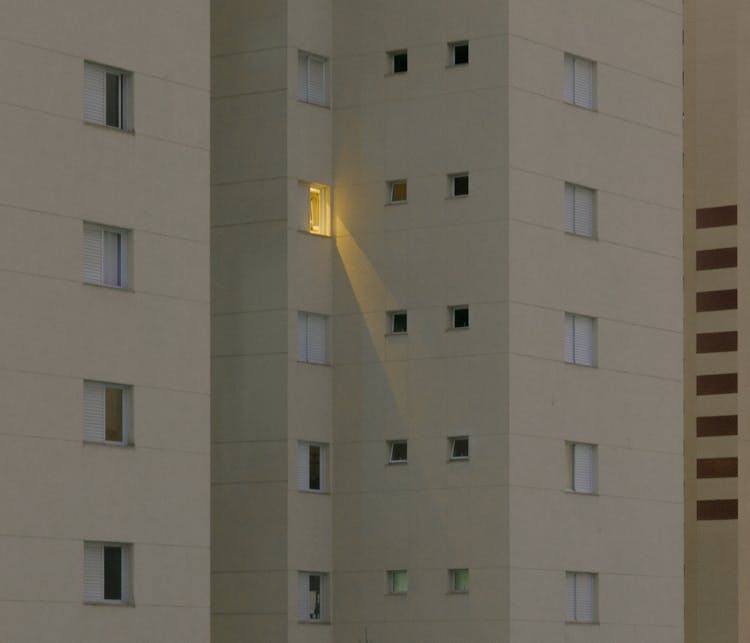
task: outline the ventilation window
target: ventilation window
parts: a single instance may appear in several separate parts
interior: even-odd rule
[[[469,177],[467,173],[457,174],[449,175],[450,197],[459,197],[468,196],[469,192]]]
[[[85,222],[83,228],[83,279],[84,283],[122,288],[127,287],[127,244],[128,234],[126,230]]]
[[[388,203],[405,203],[407,200],[407,180],[396,180],[388,183]]]
[[[388,442],[389,462],[391,464],[397,464],[406,463],[408,460],[408,454],[407,441],[403,440],[396,441]]]
[[[457,306],[449,308],[451,329],[469,328],[469,310],[468,306]]]
[[[305,491],[323,492],[327,490],[326,478],[327,472],[327,457],[328,447],[324,444],[305,442],[298,443],[298,490]]]
[[[469,63],[469,45],[467,41],[451,43],[449,45],[451,57],[450,63],[454,66],[465,65]]]
[[[463,436],[461,437],[453,437],[449,439],[449,452],[450,460],[469,460],[469,438]]]
[[[393,74],[397,74],[406,73],[408,70],[408,55],[406,50],[389,52],[389,71]]]
[[[298,576],[298,620],[305,622],[327,622],[327,574],[315,572],[300,572]]]
[[[87,442],[98,442],[122,445],[128,443],[128,428],[130,387],[118,384],[85,381],[83,396],[83,439]]]
[[[392,334],[406,334],[408,329],[407,320],[407,311],[395,311],[388,314],[389,320],[389,332]]]
[[[328,360],[327,354],[328,334],[328,317],[323,315],[306,312],[298,312],[298,361],[316,364],[326,364]]]
[[[328,101],[327,78],[328,59],[324,57],[305,52],[299,52],[298,59],[298,98],[300,101],[314,104],[322,106],[326,106]]]
[[[390,594],[406,594],[408,591],[408,572],[405,570],[391,570],[387,572],[388,592]]]
[[[469,569],[451,569],[449,572],[449,589],[450,593],[468,593],[469,589]]]

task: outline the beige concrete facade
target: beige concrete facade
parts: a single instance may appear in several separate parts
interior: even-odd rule
[[[10,643],[113,642],[206,643],[209,634],[209,12],[205,2],[194,0],[154,0],[122,3],[109,0],[1,0],[0,7],[0,291],[3,301],[0,331],[0,640]],[[84,60],[124,70],[129,78],[131,132],[84,122]],[[120,445],[84,442],[84,380],[128,385],[130,438]],[[84,542],[124,543],[130,552],[128,600],[97,604],[84,600]],[[118,228],[127,240],[127,287],[103,287],[82,283],[84,221]]]
[[[215,643],[365,640],[419,643],[570,641],[676,643],[683,640],[682,251],[682,3],[676,0],[410,2],[349,0],[213,0],[212,180],[213,352],[212,632]],[[595,318],[595,368],[565,363],[565,313]],[[565,232],[566,182],[596,190],[595,235],[591,238]],[[566,622],[566,575],[569,571],[596,575],[594,623]],[[595,109],[585,109],[565,101],[565,54],[594,62]],[[328,354],[325,365],[298,359],[299,312],[327,317]],[[569,492],[567,454],[571,443],[595,445],[597,484],[593,495]],[[331,186],[332,236],[312,235],[303,222],[307,184]],[[328,463],[321,494],[299,491],[299,443],[323,445]],[[298,612],[299,578],[312,572],[325,578],[324,616],[311,623]],[[299,66],[313,59],[326,67],[324,105],[299,97]],[[408,592],[390,593],[388,571],[407,570]],[[389,464],[389,442],[408,443],[408,463]],[[452,197],[450,176],[469,173],[469,196]],[[450,452],[453,437],[469,437],[469,459],[452,460]],[[468,570],[468,592],[450,591],[450,570]],[[469,65],[452,65],[453,43],[469,43]],[[469,306],[469,328],[451,328],[454,306]],[[393,311],[408,312],[408,333],[390,333]],[[406,180],[408,197],[393,203],[393,182]],[[408,53],[408,72],[397,71],[396,55]]]

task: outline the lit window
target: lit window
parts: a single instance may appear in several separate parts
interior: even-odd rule
[[[449,439],[449,456],[451,460],[465,460],[469,459],[469,437],[453,437]]]
[[[399,440],[397,441],[392,441],[388,443],[389,463],[391,464],[406,463],[408,460],[408,448],[406,440]]]
[[[595,623],[596,615],[596,574],[577,572],[566,572],[567,594],[567,613],[566,620],[570,622],[587,623]]]
[[[596,448],[594,445],[582,443],[568,443],[568,488],[576,493],[591,494],[595,492],[595,481],[596,473],[595,468],[596,456]]]
[[[408,591],[408,572],[405,570],[391,570],[387,572],[388,592],[390,594],[406,594]]]
[[[593,109],[594,105],[594,89],[595,63],[590,60],[569,54],[565,54],[564,60],[565,70],[565,102],[589,109]]]
[[[327,68],[328,62],[326,58],[305,52],[299,52],[298,59],[298,98],[300,101],[319,105],[323,106],[327,105]]]
[[[407,201],[407,180],[398,180],[396,181],[392,181],[388,183],[388,201],[391,203],[402,203]]]
[[[465,173],[457,174],[449,175],[449,179],[450,197],[456,197],[467,196],[469,193],[469,176]]]
[[[127,130],[132,129],[132,100],[131,95],[132,73],[89,62],[84,62],[84,121],[91,123]]]
[[[408,55],[406,50],[388,52],[390,73],[395,74],[406,73],[408,70]]]
[[[595,319],[591,317],[569,313],[565,313],[565,362],[587,366],[594,366],[595,338]]]
[[[298,489],[304,491],[317,491],[321,492],[326,491],[327,487],[326,482],[327,460],[327,445],[307,442],[300,442],[298,445]]]
[[[130,557],[131,545],[126,544],[95,542],[84,542],[84,601],[95,603],[130,603]]]
[[[328,334],[328,317],[323,315],[305,312],[299,312],[298,317],[298,361],[317,364],[325,364],[328,360],[327,352]]]
[[[314,234],[325,235],[330,235],[330,200],[329,196],[330,192],[328,186],[317,184],[308,184],[309,205],[308,218],[308,231]]]
[[[566,183],[565,188],[566,223],[566,231],[573,234],[581,236],[592,237],[594,233],[595,191],[582,186]]]
[[[326,596],[327,574],[315,572],[300,572],[298,578],[298,618],[300,621],[315,622],[323,622],[327,621],[327,600]]]
[[[467,593],[469,590],[469,569],[451,569],[449,572],[449,591],[452,593]]]
[[[389,313],[388,312],[389,324],[389,332],[392,334],[403,334],[407,333],[408,326],[407,321],[407,311],[394,311]]]
[[[123,288],[127,287],[127,241],[128,233],[124,230],[85,222],[83,233],[83,281],[86,283]]]
[[[83,437],[86,442],[102,442],[114,444],[128,444],[128,428],[130,387],[117,384],[110,384],[98,382],[84,381],[83,410]]]
[[[469,328],[469,310],[468,306],[456,306],[449,308],[451,328],[457,329],[460,328]]]
[[[459,42],[450,43],[449,45],[451,57],[450,63],[455,66],[460,65],[465,65],[469,63],[469,46],[468,42],[465,41]]]

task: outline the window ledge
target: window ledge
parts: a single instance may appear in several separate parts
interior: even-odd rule
[[[598,492],[587,492],[577,491],[573,489],[567,488],[563,489],[564,493],[573,495],[582,496],[599,496]]]
[[[406,465],[408,464],[408,460],[404,460],[400,461],[389,461],[387,462],[387,466],[395,466]]]
[[[446,69],[456,69],[467,68],[469,65],[469,63],[450,63],[445,66]]]
[[[106,284],[101,284],[89,282],[81,282],[85,286],[89,286],[97,288],[103,288],[111,290],[131,293],[135,292],[133,288],[127,286],[123,287]]]
[[[404,205],[408,204],[408,200],[405,200],[401,201],[387,201],[384,206],[395,206]]]
[[[389,77],[393,77],[404,76],[408,74],[408,69],[407,71],[399,72],[386,72],[383,76],[387,78]]]
[[[87,600],[83,601],[84,605],[94,606],[125,607],[135,607],[135,603],[127,601],[101,600]]]
[[[469,590],[463,591],[454,590],[450,590],[445,594],[449,595],[464,596],[469,594]]]
[[[447,459],[447,462],[451,463],[452,462],[468,462],[470,461],[470,457],[466,456],[468,457],[452,457]]]
[[[329,368],[333,365],[329,362],[326,362],[322,363],[318,362],[314,362],[299,360],[300,359],[296,360],[298,364],[301,364],[319,367],[327,367]]]
[[[83,124],[89,126],[105,130],[124,133],[124,134],[135,135],[135,131],[134,128],[126,129],[108,125],[89,121],[83,120]]]
[[[323,104],[313,102],[304,100],[299,98],[297,98],[297,102],[302,104],[309,105],[313,106],[314,107],[325,109],[330,111],[331,108],[329,103]]]
[[[471,326],[464,326],[460,327],[448,327],[445,332],[462,331],[466,331],[470,330]]]
[[[600,624],[599,621],[574,621],[566,620],[565,623],[567,625],[577,625],[590,626],[594,625],[598,626]]]
[[[330,491],[326,490],[303,489],[297,489],[300,493],[304,493],[309,494],[320,496],[331,496]]]
[[[330,620],[301,620],[301,619],[296,622],[301,625],[330,625]]]
[[[582,239],[593,241],[598,241],[598,237],[595,235],[587,235],[574,232],[567,230],[564,231],[567,236]]]
[[[333,235],[329,234],[316,233],[309,230],[298,228],[298,232],[305,235],[312,237],[328,239],[331,239]]]
[[[587,364],[575,362],[571,362],[566,360],[563,360],[565,364],[570,365],[568,366],[587,368],[597,368],[597,364]]]
[[[386,592],[385,596],[398,597],[404,597],[408,595],[408,592]]]
[[[403,337],[408,336],[408,332],[387,332],[383,335],[386,337]]]
[[[563,103],[572,107],[589,112],[598,113],[598,110],[596,106],[592,107],[587,107],[573,103],[563,99]]]
[[[136,446],[132,443],[128,443],[112,442],[105,441],[83,440],[81,444],[87,445],[91,445],[101,447],[127,448],[133,448]]]
[[[450,201],[454,200],[458,200],[465,199],[469,197],[469,193],[464,195],[450,195],[446,197],[446,200]]]

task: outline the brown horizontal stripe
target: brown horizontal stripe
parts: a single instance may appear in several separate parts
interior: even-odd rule
[[[696,251],[696,270],[709,270],[716,269],[737,267],[737,247],[726,248],[703,250]]]
[[[737,331],[728,331],[724,332],[702,333],[696,334],[696,353],[707,353],[736,351],[738,344],[738,335]]]
[[[738,515],[738,501],[735,499],[725,499],[723,500],[701,500],[697,501],[697,520],[728,520],[737,519]]]
[[[702,375],[697,376],[696,381],[696,395],[713,395],[737,393],[738,387],[737,373],[728,373],[726,374]]]
[[[696,418],[696,437],[736,436],[738,433],[738,420],[737,415],[726,415],[724,416],[705,416]]]
[[[700,292],[696,293],[696,308],[697,312],[725,310],[737,309],[737,289],[721,290]]]
[[[698,459],[696,470],[697,478],[736,478],[738,475],[738,459],[735,457],[726,457],[724,458],[710,458]]]
[[[724,206],[699,209],[696,212],[696,229],[725,226],[737,225],[737,205]]]

